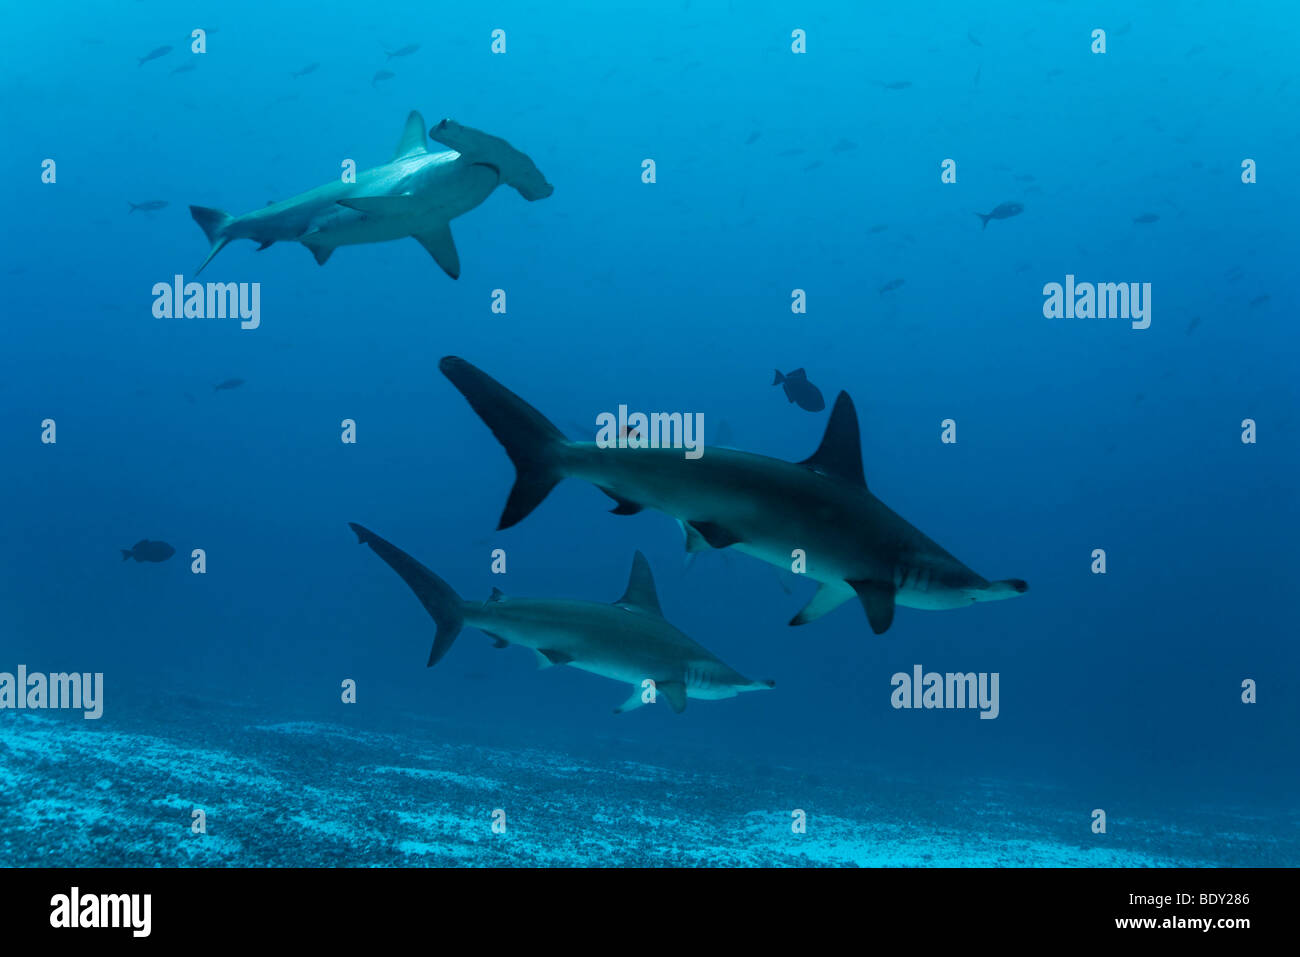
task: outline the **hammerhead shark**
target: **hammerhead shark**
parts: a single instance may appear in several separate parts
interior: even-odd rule
[[[862,462],[858,421],[852,400],[843,390],[838,394],[820,446],[810,458],[796,464],[727,448],[711,448],[698,458],[685,458],[680,449],[602,445],[571,441],[533,407],[466,360],[449,355],[438,366],[499,440],[518,473],[497,528],[505,530],[523,519],[565,478],[578,478],[594,484],[615,501],[614,514],[629,515],[648,508],[674,516],[684,527],[688,552],[731,547],[788,571],[800,553],[806,564],[803,573],[821,584],[813,598],[789,623],[796,626],[811,622],[855,596],[860,600],[873,633],[882,634],[892,625],[896,605],[934,610],[1017,597],[1028,590],[1021,579],[985,580],[884,504],[867,487]]]
[[[395,154],[389,163],[358,173],[354,182],[332,182],[237,217],[213,208],[191,205],[190,212],[212,245],[196,276],[228,242],[236,238],[257,240],[260,251],[279,241],[300,242],[312,252],[318,264],[323,265],[338,246],[389,241],[410,236],[416,239],[453,280],[460,275],[459,257],[449,228],[449,221],[480,205],[501,183],[514,187],[529,202],[549,197],[554,190],[529,157],[503,140],[444,118],[427,136],[450,149],[432,154],[426,146],[426,127],[419,112],[411,111]]]
[[[535,650],[540,667],[564,664],[634,686],[631,696],[614,713],[624,712],[664,696],[674,713],[682,713],[689,699],[729,699],[741,692],[773,688],[774,681],[754,681],[742,676],[664,619],[648,562],[640,551],[636,551],[625,595],[612,604],[577,600],[508,598],[497,589],[483,602],[464,602],[447,583],[399,548],[359,524],[348,523],[357,536],[405,581],[436,623],[436,634],[427,665],[434,666],[447,652],[466,624],[487,634],[500,649],[515,644]]]

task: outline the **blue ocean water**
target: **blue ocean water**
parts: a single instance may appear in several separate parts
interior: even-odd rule
[[[394,864],[1297,864],[1298,653],[1289,608],[1294,590],[1297,336],[1291,226],[1298,209],[1294,6],[1112,3],[872,5],[715,2],[318,6],[146,3],[54,3],[13,10],[3,43],[6,347],[0,351],[0,490],[6,503],[0,581],[0,671],[103,673],[105,713],[0,710],[0,864]],[[867,483],[884,502],[985,577],[1026,579],[1024,597],[949,611],[898,610],[891,630],[875,636],[855,601],[802,628],[786,627],[815,586],[728,549],[686,560],[680,528],[665,514],[609,515],[610,499],[586,483],[565,481],[519,526],[494,532],[515,472],[495,438],[437,369],[442,355],[465,356],[577,438],[616,408],[701,412],[709,440],[796,462],[817,448],[829,415],[789,404],[771,374],[803,367],[829,400],[844,389],[857,405]],[[556,190],[533,203],[504,186],[452,224],[462,272],[453,282],[414,240],[343,247],[322,267],[294,243],[231,242],[201,279],[260,284],[260,324],[154,317],[154,284],[192,278],[209,247],[188,205],[245,213],[390,159],[410,110],[484,130],[528,154]],[[405,586],[347,529],[360,522],[411,553],[462,594],[617,600],[637,549],[649,558],[666,618],[745,675],[776,680],[774,691],[613,715],[628,687],[465,633],[438,667],[425,669],[434,624]],[[892,675],[923,670],[999,674],[1000,712],[892,707]],[[1044,285],[1077,281],[1150,283],[1150,323],[1044,317]],[[119,559],[139,539],[167,540],[178,554],[158,565]],[[1024,212],[982,226],[978,216],[1010,201]],[[192,809],[207,810],[208,834],[192,833]]]

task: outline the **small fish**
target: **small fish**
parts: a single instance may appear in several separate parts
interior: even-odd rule
[[[744,145],[749,146],[757,142],[761,136],[761,131],[753,131],[747,138]]]
[[[173,50],[170,45],[163,45],[151,51],[142,57],[138,58],[138,66],[141,66],[145,63],[164,56]]]
[[[895,81],[890,83],[885,83],[881,82],[877,84],[887,90],[900,90],[912,87],[911,81]]]
[[[822,166],[823,164],[821,160],[816,160],[803,167],[804,171],[810,171],[818,168]]]
[[[978,47],[982,47],[982,43],[972,34],[974,33],[968,31],[967,36],[969,42]]]
[[[1023,182],[1034,182],[1037,178],[1032,174],[1024,173],[1026,174],[1020,174],[1015,177],[1016,181]]]
[[[319,68],[320,64],[314,62],[307,65],[301,69],[291,74],[291,77],[298,78],[312,73]]]
[[[888,229],[888,224],[876,224],[869,229],[869,233],[875,234],[880,233]]]
[[[393,78],[395,74],[386,70],[379,70],[374,75],[372,79],[372,86],[381,81]]]
[[[992,219],[1004,219],[1013,217],[1023,212],[1024,206],[1017,202],[1006,202],[999,205],[988,214],[982,214],[976,213],[983,221],[983,228],[986,229],[988,221]]]
[[[1197,327],[1200,323],[1202,319],[1198,316],[1194,316],[1190,322],[1186,330],[1185,334],[1190,335]]]
[[[244,384],[246,380],[236,377],[227,379],[213,386],[213,391],[228,390],[236,388]]]
[[[191,61],[173,69],[169,74],[172,75],[189,72],[194,70],[196,65]]]
[[[841,138],[836,144],[831,147],[831,152],[840,153],[850,151],[857,148],[857,144],[845,138]]]
[[[138,210],[147,212],[151,212],[161,210],[169,205],[168,201],[158,200],[150,200],[138,204],[127,201],[130,208],[129,214]]]
[[[1139,224],[1148,224],[1153,223],[1159,220],[1159,215],[1154,213],[1144,213],[1134,218],[1132,222]]]
[[[387,52],[387,58],[390,60],[396,57],[408,56],[416,52],[420,49],[420,44],[416,43],[414,44],[408,44],[394,51]]]
[[[825,408],[824,397],[818,388],[807,379],[805,369],[799,368],[784,376],[776,369],[773,385],[782,385],[789,402],[796,403],[808,412],[819,412]]]
[[[129,549],[121,549],[123,562],[133,558],[137,562],[162,562],[168,559],[175,553],[175,549],[169,544],[161,541],[153,541],[145,539],[138,542]]]
[[[1265,294],[1256,297],[1249,302],[1249,307],[1255,307],[1263,304],[1269,301],[1270,297],[1269,295]]]
[[[895,290],[901,287],[905,284],[905,280],[902,278],[896,278],[886,283],[878,290],[878,294],[882,295],[887,292]]]

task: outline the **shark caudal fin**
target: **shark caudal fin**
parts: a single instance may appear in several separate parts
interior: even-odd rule
[[[430,138],[456,151],[473,163],[480,163],[496,169],[500,180],[516,189],[526,200],[536,201],[550,196],[555,190],[529,157],[513,147],[505,140],[466,126],[449,119],[443,119],[429,134]]]
[[[472,364],[458,357],[448,356],[439,361],[439,369],[463,395],[505,449],[516,468],[516,480],[500,519],[498,529],[509,528],[520,521],[539,505],[564,476],[561,467],[561,453],[569,443],[562,433],[537,410]]]
[[[991,219],[991,214],[985,214],[975,213],[982,221],[982,229],[986,229],[988,221]]]
[[[427,664],[430,667],[437,663],[448,651],[463,627],[462,600],[449,585],[409,555],[369,530],[355,523],[349,523],[349,527],[357,534],[358,542],[367,545],[406,582],[436,623],[436,634]]]
[[[191,216],[203,230],[211,245],[210,251],[195,273],[196,277],[215,256],[231,239],[224,234],[226,229],[233,219],[229,214],[217,209],[198,206],[189,206]]]

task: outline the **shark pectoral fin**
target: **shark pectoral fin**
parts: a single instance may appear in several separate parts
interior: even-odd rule
[[[460,274],[460,265],[458,255],[448,223],[442,226],[413,236],[430,254],[447,275],[456,280]]]
[[[870,626],[875,634],[883,634],[891,626],[895,609],[895,588],[892,583],[876,581],[851,581],[847,583],[854,588],[866,612]]]
[[[563,652],[546,649],[537,649],[538,669],[548,668],[555,665],[563,665],[572,661],[573,657]]]
[[[613,603],[618,606],[651,614],[662,617],[662,612],[652,574],[645,556],[638,549],[635,553],[628,584],[623,596]]]
[[[316,244],[305,240],[299,240],[313,255],[318,265],[324,265],[330,257],[336,247]]]
[[[836,400],[821,443],[813,455],[798,464],[824,475],[866,487],[861,451],[859,426],[854,405],[846,392],[841,391]]]
[[[640,686],[634,686],[630,697],[622,704],[613,711],[617,714],[622,713],[632,710],[641,706],[645,703],[642,696],[643,692]]]
[[[509,642],[498,635],[487,633],[492,640],[494,649],[502,649],[509,646]]]
[[[838,607],[853,596],[853,592],[841,588],[834,584],[823,583],[809,602],[800,612],[791,619],[789,625],[794,626],[806,624],[817,619]]]
[[[691,525],[685,522],[679,520],[679,524],[685,537],[685,544],[688,558],[701,551],[709,550],[710,546],[700,533]]]
[[[256,251],[260,251],[264,250],[274,244],[274,240],[265,240],[258,246]]]
[[[693,521],[686,524],[688,528],[693,528],[709,547],[716,549],[722,549],[741,541],[740,537],[735,535],[718,524],[707,522]],[[688,533],[688,550],[690,550],[690,541]]]
[[[611,514],[622,515],[631,515],[636,514],[643,510],[644,506],[624,498],[607,489],[601,488],[601,491],[614,500],[617,504],[615,508],[611,509]]]
[[[337,200],[337,204],[363,213],[381,216],[400,216],[413,214],[419,210],[419,201],[409,194],[388,196],[354,197]]]
[[[673,711],[679,714],[685,710],[687,703],[687,693],[685,684],[680,681],[660,681],[655,684],[657,694],[663,694]]]

